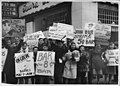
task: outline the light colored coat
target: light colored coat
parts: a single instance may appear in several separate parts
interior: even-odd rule
[[[66,62],[64,67],[63,76],[65,78],[72,79],[76,79],[77,75],[77,62],[72,60],[71,59],[73,55],[73,52],[70,52],[69,50],[69,52],[65,54],[65,57],[67,61]],[[68,58],[69,58],[69,59],[68,60]]]
[[[66,62],[65,65],[63,75],[63,77],[72,79],[76,79],[77,73],[77,64],[74,60],[74,62],[70,60]]]

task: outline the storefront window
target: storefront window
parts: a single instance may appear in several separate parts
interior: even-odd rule
[[[98,3],[98,20],[102,22],[100,23],[109,24],[118,24],[118,5],[117,4],[105,3]]]
[[[47,27],[51,26],[53,23],[53,22],[58,23],[58,22],[61,23],[67,23],[68,13],[66,11],[61,13],[53,15],[47,17]]]

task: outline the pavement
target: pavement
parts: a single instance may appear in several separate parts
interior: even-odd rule
[[[101,79],[100,77],[100,81],[99,84],[107,84],[105,85],[110,84],[110,85],[113,84],[117,85],[117,82],[113,82],[113,81],[110,83],[106,83],[104,80],[104,75]],[[92,81],[92,84],[97,84],[97,79],[95,77]],[[54,79],[53,77],[50,81],[50,84],[54,84]],[[31,79],[29,79],[28,84],[32,84],[31,81]],[[5,83],[4,81],[3,83]],[[19,84],[19,81],[18,82]]]
[[[105,85],[109,84],[113,84],[117,85],[117,83],[116,82],[106,83],[104,80],[104,75],[101,79],[100,77],[100,81],[99,84],[107,84]],[[96,78],[92,80],[92,84],[97,84],[97,79]],[[51,79],[50,82],[50,84],[54,84],[54,79]],[[29,84],[31,84],[31,80],[29,80]]]
[[[104,77],[104,75],[101,79],[100,77],[100,81],[99,84],[116,84],[118,83],[113,81],[110,83],[108,83],[108,79],[106,83]],[[97,83],[97,79],[96,78],[92,80],[92,84],[96,84]]]

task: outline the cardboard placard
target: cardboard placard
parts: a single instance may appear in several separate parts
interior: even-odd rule
[[[17,77],[21,77],[34,76],[35,74],[34,69],[34,65],[33,52],[30,52],[26,53],[15,53],[15,76]]]
[[[31,34],[28,34],[24,36],[24,41],[26,41],[29,49],[31,52],[33,49],[33,47],[38,46],[38,39],[41,38],[45,38],[43,33],[41,32],[43,31],[39,31]]]
[[[90,30],[80,29],[76,29],[74,40],[74,41],[78,47],[79,46],[83,45],[86,46],[94,46],[95,45],[94,40],[94,30]]]
[[[2,63],[1,67],[2,65],[2,70],[3,70],[6,59],[8,51],[6,48],[3,48],[2,51]]]
[[[108,62],[107,66],[118,66],[119,64],[119,54],[118,56],[119,50],[117,49],[113,49],[115,50],[107,50],[106,57],[109,63]]]
[[[60,31],[66,31],[66,38],[73,39],[74,37],[74,31],[75,33],[74,26],[72,25],[70,25],[62,23],[57,23],[57,30]]]
[[[54,68],[55,56],[55,52],[45,51],[38,51],[37,55],[36,64],[37,62],[36,71],[36,75],[50,76],[54,76]]]
[[[95,38],[99,38],[109,40],[111,36],[111,26],[102,24],[96,24],[95,31]]]
[[[57,27],[50,27],[49,30],[48,37],[49,39],[53,39],[65,41],[66,39],[66,31],[59,31],[55,28]]]

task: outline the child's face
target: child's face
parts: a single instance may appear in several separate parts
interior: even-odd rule
[[[110,49],[114,49],[115,45],[113,44],[111,44],[109,45]]]
[[[25,44],[21,47],[24,49],[28,48],[27,47],[27,44]]]
[[[73,43],[71,46],[72,49],[75,49],[76,47],[75,43],[74,45]]]
[[[97,50],[98,49],[101,49],[101,45],[97,44],[99,45],[96,45]]]
[[[48,41],[48,39],[45,39],[44,42],[47,43]]]
[[[40,39],[39,42],[40,44],[44,43],[43,39]]]
[[[63,45],[63,43],[59,42],[58,45],[60,47],[64,46]]]
[[[82,46],[80,49],[80,51],[84,51],[86,49]]]
[[[11,45],[11,40],[8,40],[7,43],[9,45]]]
[[[15,40],[16,43],[20,43],[18,42],[20,41],[18,37],[16,37]]]

